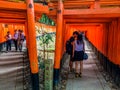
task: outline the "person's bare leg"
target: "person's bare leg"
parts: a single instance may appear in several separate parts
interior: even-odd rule
[[[70,71],[74,70],[73,69],[73,63],[74,62],[70,61]]]
[[[78,67],[79,62],[77,60],[75,63],[75,71],[76,69],[75,73],[75,77],[78,77],[79,76]]]
[[[79,73],[78,70],[78,61],[76,61],[75,64],[75,72],[78,73]]]
[[[80,61],[80,73],[82,73],[83,69],[83,61]]]

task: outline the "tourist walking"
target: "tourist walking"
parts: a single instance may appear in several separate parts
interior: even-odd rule
[[[6,51],[11,51],[11,44],[12,38],[10,32],[8,30],[6,37],[5,35],[6,43]]]
[[[75,77],[79,77],[77,76],[81,77],[82,76],[83,66],[83,61],[85,48],[83,38],[81,34],[80,33],[77,37],[77,38],[74,43],[73,46],[73,55],[75,63]],[[80,68],[78,68],[78,66],[80,63]]]
[[[18,37],[18,47],[20,51],[22,51],[23,43],[25,38],[24,35],[23,30],[19,30]]]
[[[16,30],[15,29],[13,39],[15,47],[16,52],[18,49],[18,31]]]
[[[71,37],[66,43],[66,52],[69,56],[70,54],[70,63],[69,64],[71,73],[73,70],[73,57],[72,59],[73,51],[73,47],[74,37]]]

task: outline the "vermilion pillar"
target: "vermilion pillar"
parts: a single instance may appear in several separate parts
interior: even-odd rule
[[[65,34],[66,28],[66,22],[67,21],[63,20],[63,32],[62,30],[63,35],[61,36],[63,36],[62,41],[63,39],[62,44],[62,55],[65,51],[65,47],[66,43],[65,40],[66,32]]]
[[[28,49],[29,44],[28,37],[28,26],[26,21],[25,24],[25,30],[26,42],[26,46]]]
[[[27,34],[28,38],[28,42],[29,40],[28,44],[29,42],[28,46],[29,44],[28,48],[30,63],[31,70],[32,76],[32,78],[33,90],[39,90],[39,81],[38,70],[38,66],[37,53],[36,40],[35,25],[35,20],[34,11],[34,7],[33,0],[26,0],[27,8],[27,15],[28,19],[27,17],[28,23],[27,21],[28,28],[27,26],[28,30],[28,34],[27,32],[28,36]]]
[[[92,3],[90,7],[92,9],[99,9],[100,7],[100,0],[95,0],[93,5]]]
[[[2,29],[2,24],[0,24],[0,35],[1,33],[0,38],[0,52],[2,49],[2,40],[3,36]]]
[[[60,64],[62,49],[62,44],[63,40],[62,42],[62,36],[63,22],[63,4],[62,0],[58,0],[58,4],[57,17],[57,22],[56,35],[56,43],[55,52],[55,56],[54,69],[54,84],[58,84],[59,78],[59,74]]]
[[[97,9],[101,8],[100,7],[100,0],[95,0],[94,4],[94,8]]]

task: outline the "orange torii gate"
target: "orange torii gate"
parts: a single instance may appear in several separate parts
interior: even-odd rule
[[[31,71],[32,75],[33,89],[34,90],[39,90],[39,85],[38,68],[37,52],[36,43],[35,22],[35,16],[40,17],[42,13],[47,13],[49,12],[48,7],[49,6],[44,6],[41,4],[33,3],[33,0],[26,0],[26,3],[21,3],[11,2],[3,0],[1,0],[0,3],[0,23],[13,23],[24,24],[25,26],[25,31],[26,35],[27,45],[29,56]]]
[[[63,9],[63,4],[62,0],[59,0],[58,3],[58,7],[57,18],[57,22],[56,35],[56,40],[55,53],[54,69],[54,85],[58,84],[59,80],[59,76],[60,62],[62,55],[62,45],[63,31],[62,33],[63,27],[63,13],[64,7]]]
[[[33,0],[26,0],[27,2],[26,1],[27,5],[27,16],[28,22],[27,23],[28,27],[27,27],[29,31],[27,32],[28,36],[28,50],[29,54],[30,64],[32,74],[32,78],[33,90],[39,90],[39,78],[38,71],[39,73],[38,65],[37,54],[36,39],[35,27],[34,10]]]
[[[57,14],[57,21],[56,40],[56,49],[55,54],[54,73],[54,82],[55,84],[58,83],[59,79],[60,59],[61,60],[62,55],[65,42],[66,37],[65,34],[71,34],[71,32],[65,32],[66,29],[70,29],[72,30],[74,29],[70,27],[69,24],[74,23],[108,23],[114,20],[110,18],[116,18],[120,17],[120,8],[100,8],[100,5],[99,0],[94,0],[98,2],[96,2],[91,4],[91,5],[90,9],[83,9],[77,10],[79,9],[71,10],[64,9],[62,0],[58,0],[58,4],[56,6],[58,5],[57,11],[52,11],[52,13],[48,14],[52,16],[52,17],[56,17],[55,15]],[[36,48],[35,43],[36,43],[35,39],[34,20],[34,16],[38,16],[42,15],[41,14],[41,12],[48,13],[48,8],[45,6],[43,6],[36,4],[33,5],[33,0],[25,0],[27,1],[27,5],[24,3],[19,3],[0,1],[0,8],[2,8],[0,14],[0,22],[5,22],[10,23],[8,22],[17,23],[21,23],[25,24],[26,28],[27,42],[27,47],[28,45],[30,59],[31,69],[33,76],[33,82],[37,83],[35,84],[37,85],[33,84],[33,85],[35,89],[33,90],[38,90],[38,67],[37,62],[38,64],[36,53]],[[91,42],[97,47],[97,49],[109,56],[110,56],[111,62],[113,58],[114,59],[112,54],[110,53],[115,45],[111,45],[108,53],[106,53],[102,45],[101,46],[102,41],[101,38],[99,42],[95,39],[94,40],[93,35],[96,34],[96,38],[100,38],[100,35],[98,35],[99,31],[101,35],[105,37],[102,30],[102,32],[100,32],[100,30],[102,26],[94,26],[96,27],[92,27],[91,30],[95,29],[96,31],[97,32],[92,31],[88,31],[88,37]],[[116,22],[112,22],[112,27],[116,26]],[[118,49],[115,53],[119,54],[119,48],[117,45],[117,49]],[[116,39],[109,38],[109,42],[111,43],[111,40],[115,40]],[[109,32],[109,35],[111,35],[114,37],[116,36],[114,35],[112,35],[113,34]],[[118,56],[116,56],[116,61],[119,62],[120,62],[118,59],[117,61]],[[120,41],[120,40],[116,40],[118,41],[114,43],[119,43]],[[119,23],[118,25],[120,24],[120,20],[116,21]],[[69,6],[70,7],[72,7],[70,3]],[[117,28],[119,28],[118,30],[119,32],[120,27]],[[119,34],[117,34],[118,36],[116,37],[119,37]],[[33,52],[33,49],[35,53],[31,53]],[[75,6],[78,6],[78,4],[76,3],[77,5]],[[34,14],[34,10],[35,12],[35,15]],[[68,3],[64,4],[67,5],[67,4]],[[67,7],[69,7],[68,6],[64,6]],[[34,9],[32,8],[35,8],[35,10]],[[38,9],[41,8],[43,9]],[[105,29],[104,25],[103,26]],[[64,29],[62,28],[64,27]],[[116,31],[115,33],[117,33]],[[64,44],[62,44],[63,42]],[[2,10],[3,9],[5,10]],[[9,10],[11,11],[8,11]],[[64,26],[63,25],[64,23]]]
[[[57,10],[50,11],[49,17],[50,16],[55,19],[56,13],[57,15],[57,19],[56,19],[57,24],[56,33],[56,47],[54,68],[55,72],[54,71],[55,75],[54,77],[55,83],[60,79],[58,78],[59,74],[58,74],[60,67],[60,61],[62,57],[61,53],[61,51],[63,55],[64,48],[65,42],[68,37],[67,36],[69,36],[70,38],[70,35],[73,31],[74,30],[71,26],[70,28],[70,24],[81,24],[79,23],[85,24],[85,23],[89,25],[87,26],[87,25],[81,28],[82,27],[78,27],[78,29],[83,29],[85,28],[90,29],[87,34],[88,34],[89,39],[91,39],[94,44],[97,48],[99,50],[106,55],[105,47],[104,47],[100,44],[104,43],[104,45],[105,45],[106,38],[104,33],[107,33],[103,31],[101,33],[100,30],[102,28],[106,28],[104,24],[106,23],[110,23],[111,22],[115,19],[120,17],[120,8],[118,7],[101,8],[100,5],[101,4],[103,5],[104,3],[99,0],[94,0],[94,3],[92,2],[89,9],[71,9],[70,7],[73,7],[72,5],[74,2],[74,7],[79,7],[77,6],[80,5],[76,3],[81,1],[77,1],[71,0],[73,1],[68,0],[63,3],[62,0],[58,0],[59,3],[53,3],[53,8],[56,8],[58,6]],[[101,40],[97,42],[97,41],[94,37],[93,38],[94,34],[98,34],[100,31],[100,35],[105,38],[105,39],[102,43],[102,39],[99,39]],[[89,23],[97,23],[91,27],[90,28]],[[105,4],[110,4],[110,2],[106,2]],[[96,38],[101,38],[99,37],[98,37],[95,35]],[[63,44],[64,43],[62,46],[61,44],[61,40]],[[75,28],[78,26],[73,27]],[[85,4],[87,3],[85,2],[84,2]],[[96,30],[96,32],[93,31]],[[113,0],[112,3],[114,2]],[[98,24],[100,25],[95,25]],[[68,30],[70,29],[71,31]],[[92,30],[91,32],[89,31]],[[71,2],[69,3],[67,2]],[[71,3],[72,1],[73,3]],[[69,5],[67,4],[71,4]],[[63,6],[64,4],[64,8]],[[67,8],[69,7],[69,9]],[[59,23],[58,21],[59,19]],[[64,35],[68,35],[66,36]],[[92,32],[94,33],[91,33]]]

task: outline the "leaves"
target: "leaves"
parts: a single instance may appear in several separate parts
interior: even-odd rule
[[[51,40],[53,43],[52,35],[49,33],[45,33],[40,37],[40,41],[41,40],[43,44],[48,45],[50,42]]]
[[[43,23],[48,25],[55,26],[55,22],[51,19],[45,14],[42,14],[42,16],[38,21],[38,22]]]

